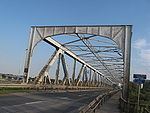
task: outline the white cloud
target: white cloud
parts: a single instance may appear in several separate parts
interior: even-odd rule
[[[150,66],[150,49],[146,49],[145,51],[145,49],[141,49],[140,52],[140,54],[139,54],[143,65],[146,66]]]
[[[133,43],[133,47],[135,48],[137,52],[139,57],[146,60],[149,59],[150,61],[150,44],[147,40],[143,39],[139,40],[138,40]]]
[[[147,74],[149,76],[148,78],[150,79],[150,73],[149,69],[150,65],[150,44],[147,40],[143,39],[139,40],[138,40],[133,43],[133,47],[135,51],[134,52],[133,58],[134,60],[132,68],[132,73],[140,73]],[[137,65],[138,63],[138,67]]]
[[[147,59],[150,59],[150,49],[146,49],[148,50],[142,50],[141,53],[141,57],[143,57]]]
[[[142,40],[138,40],[134,42],[133,47],[139,49],[143,49],[141,48],[145,47],[149,45],[145,39],[140,39]]]

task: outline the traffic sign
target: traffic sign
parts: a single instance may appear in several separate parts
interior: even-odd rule
[[[146,79],[146,75],[140,74],[135,74],[134,73],[133,78],[142,79]]]

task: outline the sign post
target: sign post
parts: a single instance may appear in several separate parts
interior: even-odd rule
[[[134,81],[134,82],[138,84],[138,95],[137,108],[137,113],[139,113],[139,108],[140,96],[140,92],[141,84],[144,84],[146,77],[146,75],[139,74],[135,74],[133,75]]]
[[[139,104],[140,100],[140,92],[141,84],[138,84],[138,98],[137,109],[137,113],[140,113],[138,112],[139,106],[140,102]]]

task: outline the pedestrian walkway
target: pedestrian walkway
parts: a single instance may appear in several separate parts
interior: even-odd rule
[[[101,109],[97,109],[96,112],[97,113],[120,113],[119,106],[119,100],[121,93],[121,92],[116,93],[118,94],[113,95],[110,99],[106,101],[107,102],[103,104],[100,108]]]

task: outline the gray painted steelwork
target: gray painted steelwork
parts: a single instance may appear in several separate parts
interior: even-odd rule
[[[128,84],[130,72],[130,60],[131,44],[132,26],[130,25],[84,25],[82,26],[32,26],[31,29],[28,48],[26,58],[24,70],[25,82],[28,83],[30,65],[31,59],[34,49],[38,43],[42,40],[55,47],[57,49],[45,65],[39,74],[39,75],[35,81],[36,84],[47,83],[52,84],[50,77],[48,73],[49,69],[53,64],[56,58],[58,58],[57,69],[56,73],[55,84],[70,85],[74,85],[78,86],[86,85],[90,86],[92,85],[97,87],[103,85],[107,85],[111,86],[113,84],[123,83],[123,97],[127,99]],[[67,63],[65,59],[65,55],[67,55],[74,59],[74,63],[72,76],[71,80],[69,79]],[[65,43],[60,42],[56,41],[53,37],[63,35],[74,37],[71,41],[69,40]],[[63,70],[64,72],[64,76],[63,80],[59,84],[59,75],[60,63],[62,63]],[[77,78],[75,78],[76,70],[76,62],[81,62],[82,66],[79,73]],[[112,41],[102,40],[101,38],[97,38],[97,36],[106,38]],[[87,67],[91,71],[88,75]],[[92,42],[99,43],[98,46]],[[76,44],[76,42],[80,42],[80,44]]]

